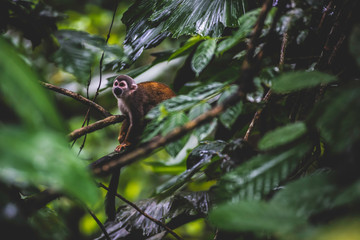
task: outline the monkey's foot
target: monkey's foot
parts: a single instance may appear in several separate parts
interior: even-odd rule
[[[120,152],[127,147],[131,145],[130,144],[129,142],[124,142],[122,143],[116,147],[114,151],[119,152]]]

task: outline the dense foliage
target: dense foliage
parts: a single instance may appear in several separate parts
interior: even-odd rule
[[[360,178],[359,174],[360,144],[360,46],[359,2],[355,0],[282,0],[277,1],[217,0],[173,0],[101,1],[24,1],[2,0],[0,4],[0,109],[0,222],[4,236],[44,239],[88,239],[97,237],[101,239],[170,239],[174,238],[197,239],[360,239]],[[151,80],[166,82],[176,91],[177,96],[158,105],[147,114],[148,123],[138,149],[145,153],[122,164],[119,193],[135,203],[141,211],[120,201],[115,221],[106,221],[103,205],[105,190],[99,190],[95,182],[107,182],[109,171],[119,166],[108,165],[119,156],[112,152],[116,145],[118,126],[109,126],[86,135],[80,140],[69,143],[66,134],[110,115],[87,107],[61,94],[56,95],[43,87],[45,82],[73,90],[117,114],[116,103],[110,92],[113,77],[120,73],[129,75],[138,81]],[[144,216],[144,212],[176,231],[170,234],[161,224]],[[89,167],[96,159],[107,168]],[[105,224],[95,223],[96,216]],[[108,169],[98,175],[98,169]],[[161,145],[158,139],[165,139]]]

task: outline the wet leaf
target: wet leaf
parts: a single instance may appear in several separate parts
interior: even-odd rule
[[[230,129],[237,119],[241,113],[242,112],[243,104],[244,103],[240,102],[230,107],[221,114],[219,118],[221,123],[227,128]],[[237,86],[233,85],[225,91],[223,93],[219,99],[218,102],[220,104],[224,102],[227,98],[237,91]]]
[[[139,0],[124,13],[123,21],[127,27],[127,33],[124,44],[133,61],[141,54],[144,49],[155,46],[161,42],[165,37],[172,36],[176,38],[183,35],[199,35],[203,36],[220,37],[225,27],[234,27],[238,26],[237,20],[245,11],[244,1],[224,0],[179,0],[175,1],[165,0]]]
[[[298,72],[293,72],[285,73],[281,75],[273,81],[273,85],[272,88],[274,92],[279,93],[287,93],[292,92],[314,87],[322,84],[326,84],[338,80],[335,76],[320,72],[316,71],[306,72],[300,71],[296,71]]]
[[[192,70],[198,75],[201,73],[204,68],[208,65],[212,58],[215,52],[216,44],[216,40],[214,39],[208,39],[199,44],[192,59],[191,64]]]
[[[206,141],[201,143],[200,145],[193,149],[193,150],[189,155],[187,159],[187,168],[189,169],[196,165],[197,163],[202,162],[209,162],[212,157],[219,153],[226,147],[227,143],[221,140],[216,140],[218,141]]]
[[[258,146],[260,150],[266,150],[274,148],[283,145],[292,141],[298,138],[306,133],[307,129],[306,130],[306,125],[302,122],[295,122],[297,123],[292,123],[282,127],[280,127],[272,131],[267,133],[260,141],[258,145]]]
[[[260,9],[256,9],[251,11],[250,11],[245,14],[239,18],[238,22],[239,28],[232,36],[220,42],[217,47],[216,52],[217,54],[221,54],[237,45],[237,44],[245,39],[251,32],[255,23],[260,12]]]
[[[203,140],[205,138],[214,131],[217,124],[217,120],[215,119],[210,123],[202,125],[194,130],[193,133],[199,140]],[[189,120],[192,120],[211,109],[211,105],[210,104],[206,102],[207,103],[200,103],[199,105],[195,105],[189,112]]]
[[[187,115],[182,112],[181,112],[170,115],[168,119],[167,118],[161,128],[161,133],[163,136],[175,129],[173,128],[179,127],[183,125],[188,122],[188,120]],[[165,147],[166,151],[172,156],[175,157],[181,150],[185,145],[189,139],[189,135],[187,135],[174,142],[168,143]]]
[[[186,219],[192,220],[195,215],[206,215],[210,208],[210,198],[208,192],[182,192],[163,199],[157,197],[151,198],[134,203],[142,210],[152,217],[159,220],[165,224],[165,220],[171,220],[182,219],[183,222]],[[164,231],[164,229],[156,223],[145,217],[132,207],[128,205],[124,205],[119,208],[116,217],[116,221],[112,222],[107,222],[105,225],[107,231],[112,239],[116,240],[119,239],[139,239],[145,237],[143,236],[149,237]],[[106,239],[104,235],[102,235],[97,239]],[[171,227],[172,221],[166,224]]]

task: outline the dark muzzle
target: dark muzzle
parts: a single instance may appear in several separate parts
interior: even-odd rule
[[[117,88],[114,89],[114,93],[115,95],[120,96],[122,93],[123,92],[122,89],[117,87]]]

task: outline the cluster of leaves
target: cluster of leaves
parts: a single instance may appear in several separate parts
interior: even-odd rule
[[[360,4],[353,0],[339,1],[308,1],[274,1],[255,44],[256,59],[263,57],[259,71],[255,68],[252,80],[256,88],[238,103],[230,106],[217,117],[176,141],[169,143],[164,147],[171,157],[181,157],[173,165],[186,165],[187,170],[171,178],[157,187],[152,197],[136,203],[142,210],[174,229],[198,218],[205,218],[218,239],[325,239],[331,234],[340,237],[346,235],[359,236],[359,178],[357,173],[360,141],[359,112],[360,87],[359,82],[359,22],[354,15]],[[120,46],[109,46],[102,37],[75,30],[56,30],[56,22],[60,15],[41,2],[17,1],[6,0],[0,3],[0,13],[5,19],[0,26],[1,30],[16,27],[37,47],[43,40],[58,43],[56,51],[52,51],[48,60],[73,75],[83,84],[105,51],[104,69],[120,71],[132,64],[144,50],[159,45],[163,39],[182,37],[187,39],[179,48],[157,54],[153,63],[133,70],[128,75],[137,76],[158,63],[182,57],[187,59],[176,74],[173,86],[180,93],[151,110],[146,117],[149,122],[142,138],[144,143],[159,135],[164,135],[215,107],[225,103],[227,98],[242,89],[242,66],[247,59],[247,44],[262,10],[257,1],[213,0],[166,0],[136,1],[124,14],[122,20],[128,28],[123,51]],[[36,83],[37,77],[1,37],[0,67],[1,75],[0,91],[7,105],[13,107],[18,122],[17,126],[1,125],[0,148],[1,152],[0,177],[2,184],[25,188],[22,184],[29,186],[46,186],[91,204],[96,202],[98,194],[85,167],[66,146],[62,121],[48,97]],[[152,237],[163,238],[166,233],[164,229],[129,206],[123,206],[118,209],[116,221],[106,223],[106,229],[113,239],[134,237],[138,239]],[[34,36],[27,34],[28,25],[16,25],[22,15],[30,17],[22,23],[35,25],[38,31],[46,29],[45,33]],[[5,215],[1,219],[11,219],[9,199],[3,199]],[[195,137],[196,141],[187,157],[180,154]],[[206,184],[207,190],[191,191],[191,184]],[[255,128],[248,127],[255,113]],[[249,128],[250,133],[246,139],[242,138]],[[52,21],[42,21],[45,15]],[[171,163],[162,167],[173,167]]]

